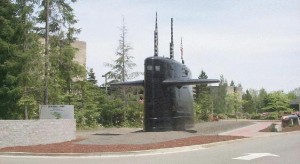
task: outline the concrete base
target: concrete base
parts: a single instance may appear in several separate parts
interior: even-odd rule
[[[0,120],[0,148],[6,147],[19,146],[23,146],[43,144],[47,144],[63,142],[72,140],[76,139],[76,119],[46,119],[44,120]]]

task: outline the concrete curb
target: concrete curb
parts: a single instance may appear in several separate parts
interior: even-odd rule
[[[118,152],[104,152],[96,153],[98,152],[92,153],[37,153],[17,152],[0,152],[0,157],[3,156],[54,156],[67,156],[65,157],[79,156],[86,157],[91,156],[107,157],[107,158],[111,157],[130,156],[141,156],[150,155],[167,154],[183,152],[194,151],[204,149],[203,145],[193,145],[191,146],[187,146],[170,148],[156,149],[144,150],[138,151]]]

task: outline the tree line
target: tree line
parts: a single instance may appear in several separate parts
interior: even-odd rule
[[[75,35],[81,31],[73,26],[77,21],[70,5],[74,0],[70,2],[59,0],[17,0],[15,1],[5,0],[0,1],[0,51],[1,55],[0,60],[0,119],[29,119],[38,117],[38,105],[43,104],[71,104],[76,102],[83,97],[83,86],[84,81],[75,79],[85,79],[86,72],[84,67],[73,61],[76,51],[72,44],[76,39]]]
[[[241,83],[236,86],[232,80],[229,85],[227,81],[222,74],[215,94],[211,89],[213,89],[206,84],[195,85],[194,90],[194,103],[196,115],[196,120],[201,121],[206,121],[210,119],[214,116],[218,116],[220,118],[234,118],[257,119],[279,119],[282,115],[294,113],[292,108],[290,104],[292,100],[299,98],[300,94],[300,87],[293,90],[287,93],[280,91],[267,92],[264,88],[260,89],[261,90],[248,89],[244,92],[239,92],[238,89],[242,89]],[[201,79],[207,79],[208,77],[204,71],[202,70],[198,78]],[[228,93],[228,86],[235,91]]]
[[[0,119],[39,119],[39,105],[48,104],[69,104],[74,105],[75,111],[75,118],[79,127],[111,126],[142,126],[142,105],[136,101],[140,91],[129,88],[125,90],[118,88],[108,96],[103,89],[98,86],[93,69],[87,71],[85,67],[74,61],[75,54],[78,50],[71,45],[77,39],[76,35],[80,33],[80,29],[74,28],[77,21],[70,4],[77,2],[74,0],[18,0],[14,1],[6,0],[1,0],[0,3],[0,110]],[[112,78],[125,80],[137,73],[130,74],[129,70],[133,68],[135,64],[131,62],[132,58],[127,52],[132,48],[127,44],[126,35],[126,27],[124,23],[121,29],[121,38],[116,53],[118,58],[114,64],[110,76]],[[120,96],[123,91],[126,93],[126,105],[124,102],[124,97]],[[117,74],[121,67],[121,75]]]

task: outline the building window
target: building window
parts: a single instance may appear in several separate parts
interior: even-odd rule
[[[160,66],[155,66],[155,70],[158,71],[160,71]]]
[[[153,69],[154,68],[150,65],[148,65],[147,68],[147,70],[152,71]]]

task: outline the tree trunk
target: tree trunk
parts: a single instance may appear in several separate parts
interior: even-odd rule
[[[25,107],[25,120],[28,120],[28,109],[26,104]]]
[[[45,0],[45,6],[46,20],[45,27],[46,31],[45,38],[45,74],[44,81],[45,85],[44,92],[44,105],[48,105],[48,75],[49,59],[49,51],[48,46],[49,48],[48,44],[49,40],[49,0]]]

